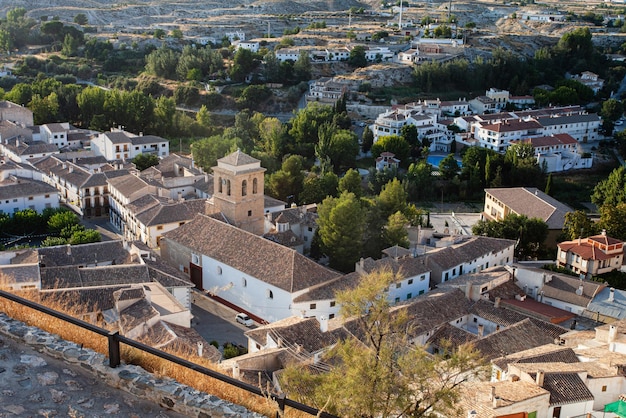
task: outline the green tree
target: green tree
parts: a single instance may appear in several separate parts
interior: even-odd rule
[[[73,20],[74,22],[75,23],[81,26],[84,26],[88,24],[88,19],[85,13],[80,13],[76,15]]]
[[[236,141],[232,138],[226,138],[220,135],[217,135],[199,140],[191,144],[191,149],[192,155],[195,161],[204,171],[209,172],[211,168],[217,165],[217,160],[232,152],[236,150]]]
[[[400,136],[408,142],[412,147],[420,145],[418,140],[418,136],[417,127],[411,124],[406,124],[401,128],[401,132]]]
[[[597,233],[597,225],[583,212],[578,210],[576,211],[566,213],[563,228],[563,236],[564,240],[574,240],[580,237],[585,237],[593,235]]]
[[[319,220],[318,218],[319,232],[323,251],[329,258],[330,266],[344,272],[353,271],[355,263],[360,258],[364,230],[365,226],[363,212],[358,198],[352,193],[344,192],[338,198],[328,197],[318,207]]]
[[[351,50],[349,55],[348,62],[352,67],[363,67],[367,66],[367,63],[365,47],[360,45],[357,45]]]
[[[620,203],[614,206],[612,205],[605,205],[600,208],[600,212],[601,216],[598,222],[598,227],[605,230],[608,236],[624,241],[626,241],[626,222],[623,221],[626,219],[626,203]]]
[[[106,98],[106,91],[94,86],[88,86],[77,95],[76,99],[84,127],[97,130],[104,130],[109,127],[100,124],[98,116],[103,117],[104,113],[104,105]]]
[[[385,219],[397,212],[402,212],[403,214],[407,207],[407,194],[401,182],[396,178],[387,183],[382,189],[376,200],[381,212],[381,216]]]
[[[140,172],[148,168],[156,165],[159,163],[159,159],[157,155],[153,154],[138,154],[132,161],[132,162]]]
[[[97,230],[91,229],[87,229],[85,230],[76,232],[70,237],[69,242],[72,245],[83,244],[97,242],[101,242],[101,234]]]
[[[362,180],[360,175],[357,169],[349,169],[345,174],[339,181],[338,186],[338,190],[340,193],[347,192],[355,194],[356,197],[360,198],[363,193]]]
[[[520,259],[534,258],[541,256],[543,249],[543,244],[548,234],[548,225],[542,220],[538,218],[529,218],[524,215],[509,214],[504,219],[497,221],[491,221],[479,220],[472,228],[472,232],[476,235],[483,235],[496,238],[504,238],[518,241],[516,248],[516,256]]]
[[[442,177],[447,180],[451,180],[459,173],[460,167],[453,154],[449,154],[439,162],[439,171]]]
[[[332,365],[329,372],[316,372],[305,366],[288,367],[281,377],[281,384],[290,398],[324,409],[330,413],[339,416],[368,418],[451,416],[461,416],[458,406],[460,386],[462,382],[481,379],[485,375],[486,367],[481,355],[468,343],[455,348],[446,343],[437,354],[429,354],[424,347],[412,343],[412,319],[406,306],[393,309],[389,301],[388,288],[402,279],[389,271],[379,271],[359,277],[359,285],[355,288],[338,293],[336,299],[341,308],[340,314],[353,332],[339,342],[323,359],[326,364]]]
[[[261,141],[260,148],[274,158],[280,160],[284,154],[287,138],[286,139],[287,131],[286,126],[276,118],[265,118],[259,126],[259,132]]]
[[[296,155],[292,155],[284,159],[281,169],[269,176],[266,186],[271,195],[281,200],[288,201],[294,201],[296,197],[302,193],[304,179],[303,166],[303,157]]]
[[[316,102],[310,102],[304,109],[300,109],[290,121],[291,126],[289,133],[293,139],[293,142],[289,144],[288,151],[302,156],[306,159],[312,159],[315,154],[314,150],[319,138],[318,133],[319,128],[325,123],[333,122],[333,110],[331,106],[327,105],[322,105]]]
[[[381,136],[371,147],[372,156],[376,158],[383,152],[390,152],[394,154],[396,158],[400,160],[404,164],[408,164],[408,161],[410,153],[410,144],[400,136],[396,135],[392,135],[388,136]]]
[[[303,81],[307,81],[311,79],[311,68],[312,70],[309,54],[306,50],[302,50],[299,54],[298,59],[294,62],[293,67],[293,75],[296,83]]]
[[[332,136],[329,153],[329,157],[335,173],[339,173],[341,167],[350,167],[355,165],[359,149],[358,138],[352,131],[345,129],[341,129],[334,132]]]
[[[366,127],[363,131],[361,143],[361,147],[363,152],[366,153],[370,151],[372,146],[374,142],[374,135],[372,131],[369,127]]]
[[[621,101],[611,98],[603,102],[601,112],[602,117],[611,121],[614,122],[621,118],[623,116],[624,110],[623,106]]]
[[[433,167],[426,161],[422,160],[409,166],[407,173],[407,193],[410,200],[415,201],[429,199],[434,194],[434,184],[432,175]]]
[[[311,172],[304,181],[302,191],[299,196],[299,202],[302,204],[321,203],[328,196],[336,197],[337,193],[339,179],[333,172],[328,172],[320,176]]]
[[[626,167],[620,166],[612,171],[609,175],[607,179],[600,181],[595,187],[591,197],[592,202],[598,207],[601,207],[605,205],[616,206],[617,204],[626,202]]]
[[[59,106],[58,95],[54,92],[45,97],[42,97],[38,94],[33,95],[31,100],[28,104],[29,109],[33,112],[34,123],[38,125],[58,121]]]
[[[79,218],[74,212],[67,210],[61,211],[55,214],[50,217],[47,224],[48,232],[53,235],[60,235],[62,230],[79,224]]]
[[[408,238],[408,231],[406,228],[409,222],[405,215],[399,211],[389,216],[388,221],[383,234],[386,246],[391,247],[397,245],[406,248],[408,248],[410,244]]]
[[[243,48],[239,48],[236,52],[233,59],[233,64],[230,71],[230,77],[233,81],[238,82],[243,82],[248,74],[253,70],[255,66],[254,55],[250,50]]]
[[[546,185],[544,192],[547,195],[551,195],[552,189],[553,180],[552,179],[552,174],[551,172],[548,176],[547,182]]]

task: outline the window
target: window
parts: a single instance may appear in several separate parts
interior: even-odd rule
[[[50,194],[45,194],[45,198],[49,198],[50,196]]]
[[[223,182],[222,178],[220,177],[219,176],[218,183],[218,192],[221,193],[223,192],[222,186]]]
[[[473,322],[476,323],[478,322],[476,316],[474,319],[473,317]]]
[[[396,284],[396,288],[401,288],[401,283],[399,282],[397,283]]]
[[[561,408],[560,406],[556,406],[553,411],[552,418],[560,418],[561,414]]]
[[[413,284],[413,279],[409,279],[408,282],[409,285]]]
[[[167,145],[164,143],[160,146],[163,148]]]
[[[29,196],[28,199],[30,201],[31,201],[35,198],[33,196]]]
[[[17,202],[19,200],[15,198],[14,200],[13,198],[13,202]]]
[[[328,317],[328,319],[333,319],[335,316],[335,314],[329,314]]]
[[[252,210],[248,210],[248,217],[251,217],[252,215]]]
[[[253,181],[252,188],[252,192],[253,194],[257,194],[258,193],[257,189],[258,187],[258,183],[257,178],[254,178]]]
[[[266,293],[266,297],[269,299],[273,299],[273,294],[272,290],[268,289]]]
[[[481,288],[481,293],[483,293],[487,291],[488,290],[488,286],[485,286]]]
[[[406,299],[408,300],[412,298],[412,293],[408,293]]]
[[[312,310],[316,309],[316,303],[311,303],[310,305],[310,309]]]
[[[421,277],[420,275],[420,281],[424,281],[426,277],[424,276],[426,275],[422,275]]]
[[[601,390],[602,392],[606,392],[607,390],[607,386],[605,385],[603,385]]]
[[[399,303],[400,302],[400,298],[398,297],[395,298],[395,303]]]
[[[226,193],[229,197],[231,194],[231,185],[230,180],[226,180]]]
[[[179,226],[181,226],[185,224],[184,220],[183,222],[179,222]]]
[[[218,275],[222,275],[222,268],[219,266],[217,266],[216,270]]]
[[[447,271],[445,274],[444,281],[447,281],[449,277],[449,273]]]
[[[136,145],[135,150],[139,150],[139,147],[137,146]]]
[[[158,225],[156,229],[159,230],[163,230],[163,225]]]
[[[242,196],[246,196],[247,194],[247,180],[243,180],[242,183]]]
[[[247,282],[246,278],[244,278],[242,277],[241,281],[242,287],[247,287]]]
[[[192,254],[191,260],[193,264],[198,265],[200,265],[200,257],[198,255],[194,254]]]
[[[335,301],[331,301],[330,303],[330,307],[335,307],[336,303]]]

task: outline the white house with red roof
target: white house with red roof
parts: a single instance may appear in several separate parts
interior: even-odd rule
[[[397,169],[400,161],[399,159],[395,158],[395,154],[388,152],[382,152],[379,157],[376,158],[376,171],[382,171],[392,169]]]
[[[512,143],[518,143],[529,144],[533,147],[539,166],[544,167],[547,173],[565,171],[573,169],[590,168],[593,162],[593,157],[589,154],[584,154],[577,140],[567,133],[563,133],[554,135],[526,138]]]
[[[589,278],[621,268],[623,263],[624,249],[623,247],[624,243],[618,239],[607,236],[605,230],[601,234],[589,237],[571,241],[565,241],[558,244],[557,257],[556,263],[558,267],[564,267],[573,271],[582,277]]]

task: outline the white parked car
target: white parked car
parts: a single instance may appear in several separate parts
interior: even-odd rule
[[[236,321],[246,326],[247,327],[251,327],[254,323],[252,319],[247,315],[244,313],[240,313],[236,315]]]

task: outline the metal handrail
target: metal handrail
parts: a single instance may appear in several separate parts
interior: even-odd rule
[[[284,415],[285,406],[323,418],[336,418],[335,416],[324,412],[312,407],[287,398],[283,394],[267,393],[258,387],[241,381],[187,360],[120,335],[117,331],[113,332],[84,321],[8,292],[0,290],[0,297],[7,299],[90,331],[107,338],[108,342],[109,362],[109,367],[115,368],[121,364],[120,342],[150,354],[213,378],[259,396],[269,397],[277,403],[280,412],[277,412],[277,418]]]

